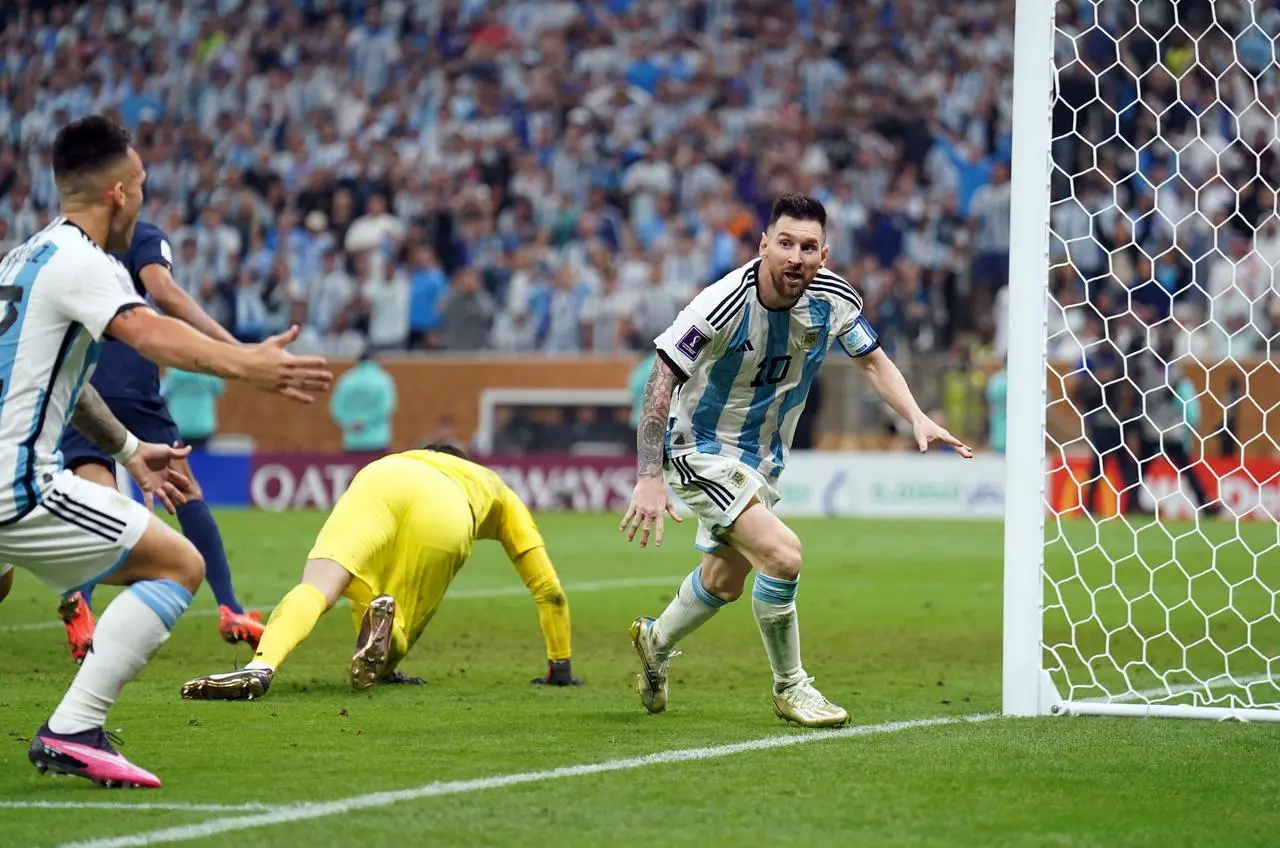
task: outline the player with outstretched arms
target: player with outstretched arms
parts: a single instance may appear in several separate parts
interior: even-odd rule
[[[658,356],[645,388],[638,437],[638,481],[620,529],[632,540],[639,530],[641,547],[662,543],[664,514],[681,521],[668,497],[667,482],[699,520],[695,544],[704,556],[659,618],[641,617],[631,625],[632,641],[642,663],[636,687],[645,708],[656,714],[666,709],[668,664],[678,643],[742,594],[747,575],[755,570],[752,606],[773,673],[773,708],[779,717],[813,728],[847,723],[848,712],[819,693],[802,665],[795,599],[801,567],[801,540],[771,512],[779,497],[776,485],[811,384],[833,342],[855,359],[879,396],[910,422],[920,451],[937,441],[953,446],[962,457],[971,457],[973,451],[922,413],[900,372],[880,347],[874,330],[862,312],[862,299],[849,283],[827,269],[826,212],[820,202],[804,195],[786,195],[775,201],[758,257],[700,292],[655,343]]]
[[[110,254],[128,249],[143,201],[144,169],[125,129],[96,114],[65,125],[54,140],[52,163],[60,201],[60,217],[0,261],[0,472],[12,482],[0,488],[0,561],[28,570],[63,596],[97,583],[129,586],[104,609],[90,650],[63,700],[31,740],[28,757],[38,770],[82,776],[102,785],[159,786],[159,779],[117,754],[104,728],[108,708],[161,644],[203,580],[204,564],[193,544],[151,513],[150,505],[157,496],[168,508],[181,499],[187,482],[174,465],[189,451],[169,445],[142,442],[119,422],[88,382],[104,337],[119,339],[158,364],[239,379],[303,402],[332,383],[323,359],[293,356],[283,348],[297,329],[256,346],[239,347],[212,340],[180,321],[158,315],[138,297],[122,264]],[[68,422],[124,466],[142,488],[145,505],[62,469],[57,444]]]
[[[182,438],[160,391],[160,371],[158,366],[121,341],[105,340],[91,383],[113,413],[129,430],[145,441],[161,444],[179,444]],[[174,460],[189,483],[184,501],[175,512],[184,535],[193,542],[206,564],[206,579],[218,603],[220,635],[229,643],[244,641],[256,648],[263,629],[258,612],[245,610],[239,605],[219,527],[203,498],[203,494],[185,458]],[[153,224],[139,220],[128,250],[117,256],[129,274],[138,297],[149,298],[167,314],[181,319],[211,338],[230,344],[239,344],[229,332],[210,317],[172,278],[172,249],[166,234]],[[114,459],[72,426],[63,433],[60,449],[65,467],[84,478],[111,488],[117,484]],[[76,662],[82,662],[92,641],[94,623],[89,590],[64,598],[58,611],[66,627],[71,655]]]

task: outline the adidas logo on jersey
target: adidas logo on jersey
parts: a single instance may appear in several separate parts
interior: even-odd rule
[[[754,348],[749,338],[730,352],[737,353],[754,352]]]

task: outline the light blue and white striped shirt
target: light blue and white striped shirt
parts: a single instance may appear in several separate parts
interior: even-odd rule
[[[671,327],[654,340],[658,354],[683,382],[673,395],[666,447],[668,457],[698,452],[731,456],[771,478],[780,474],[812,382],[834,341],[853,357],[865,355],[879,347],[875,332],[862,315],[862,299],[848,282],[823,268],[797,303],[789,309],[771,310],[760,301],[757,285],[761,262],[757,258],[704,289],[685,307]]]

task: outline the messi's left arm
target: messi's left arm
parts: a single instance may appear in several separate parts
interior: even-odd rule
[[[974,455],[972,449],[927,417],[920,408],[901,372],[878,344],[874,349],[854,360],[880,398],[911,423],[918,449],[923,453],[928,450],[929,444],[936,441],[952,446],[963,457],[970,458]]]

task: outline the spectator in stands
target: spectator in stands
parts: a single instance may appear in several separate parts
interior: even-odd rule
[[[394,379],[376,360],[371,351],[365,351],[357,363],[336,381],[330,403],[330,415],[341,430],[344,450],[352,452],[384,452],[390,449],[392,442],[392,418],[397,406],[397,395]]]
[[[1174,358],[1175,344],[1167,325],[1162,325],[1156,334],[1153,347],[1144,349],[1126,363],[1130,378],[1139,394],[1142,413],[1139,423],[1140,451],[1137,455],[1141,478],[1147,473],[1151,463],[1166,459],[1173,468],[1180,484],[1184,483],[1196,498],[1195,507],[1216,516],[1222,508],[1215,497],[1211,498],[1195,469],[1187,449],[1188,433],[1187,402],[1183,397],[1189,386],[1179,384],[1182,375],[1179,367],[1170,365]]]
[[[297,294],[307,296],[309,322],[323,334],[329,331],[337,315],[344,310],[355,300],[357,293],[356,283],[341,262],[339,254],[333,250],[328,250],[322,255],[320,276],[312,282],[309,287],[304,284]]]
[[[666,279],[662,263],[656,262],[649,264],[649,276],[646,287],[637,294],[634,313],[634,330],[637,336],[635,346],[641,349],[648,349],[654,339],[671,324],[684,306],[692,298],[694,290],[689,281]]]
[[[596,290],[588,294],[583,304],[581,313],[583,346],[585,350],[601,354],[617,354],[627,349],[628,337],[631,333],[631,315],[635,308],[634,300],[620,289],[617,275],[611,265],[604,269]]]
[[[998,162],[991,170],[991,181],[975,190],[970,205],[970,213],[975,224],[973,284],[974,308],[980,312],[990,308],[997,290],[1007,282],[1009,269],[1011,189],[1008,166]]]
[[[992,450],[1001,454],[1006,453],[1007,433],[1007,403],[1008,381],[1007,369],[1003,366],[988,378],[985,393],[988,405],[988,441]]]
[[[218,400],[225,391],[222,379],[210,375],[193,373],[175,369],[167,369],[162,388],[170,412],[185,443],[196,449],[203,448],[217,432],[218,424],[217,408]]]
[[[409,272],[409,335],[410,347],[414,349],[434,349],[440,347],[438,332],[441,322],[439,306],[447,287],[447,280],[434,251],[429,246],[419,245],[412,248]]]
[[[483,350],[489,346],[489,336],[498,307],[493,297],[482,288],[479,272],[472,268],[465,268],[456,272],[450,287],[441,300],[439,309],[441,318],[440,338],[442,349],[453,351],[468,351]]]
[[[571,267],[563,265],[556,271],[553,286],[543,294],[535,311],[539,318],[540,327],[538,333],[540,340],[539,350],[553,354],[576,353],[581,351],[584,319],[584,306],[589,296],[589,289],[579,281]]]
[[[1098,516],[1100,486],[1109,486],[1115,492],[1119,511],[1142,511],[1138,498],[1139,467],[1135,458],[1139,447],[1132,433],[1137,424],[1132,384],[1120,378],[1124,362],[1119,349],[1111,341],[1103,341],[1092,350],[1083,364],[1087,370],[1077,380],[1072,399],[1083,420],[1085,438],[1090,448],[1091,464],[1081,504],[1091,515]],[[1113,464],[1118,472],[1118,479],[1111,474]]]
[[[406,345],[409,333],[410,285],[405,270],[388,262],[375,263],[369,255],[357,255],[357,264],[365,275],[360,283],[360,292],[367,311],[367,331],[370,344],[378,351],[402,350]]]

